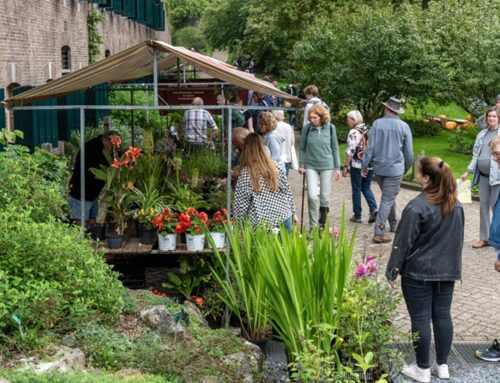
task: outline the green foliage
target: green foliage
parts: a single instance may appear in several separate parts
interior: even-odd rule
[[[208,283],[211,279],[211,273],[210,269],[212,266],[212,262],[211,257],[200,255],[195,257],[191,256],[181,256],[179,262],[179,273],[169,272],[167,274],[168,282],[163,283],[163,287],[174,289],[183,295],[185,299],[189,300],[194,291],[198,289],[203,283]]]
[[[22,138],[24,137],[24,133],[22,131],[18,130],[10,131],[4,128],[0,130],[0,145],[5,145],[9,143],[15,143],[17,137],[18,138]]]
[[[181,305],[176,302],[175,300],[168,297],[165,297],[154,294],[149,291],[141,290],[134,290],[124,289],[124,302],[123,313],[136,315],[144,308],[148,306],[162,305],[166,306],[169,312],[177,312],[181,310]]]
[[[179,29],[189,25],[195,25],[203,15],[206,8],[209,2],[206,0],[169,0],[166,4],[167,12],[170,25],[175,29]]]
[[[452,151],[462,154],[472,154],[472,150],[476,137],[479,132],[479,128],[464,130],[458,126],[455,130],[450,132],[448,139],[449,144]]]
[[[219,296],[227,305],[240,321],[244,337],[251,340],[261,340],[267,337],[266,328],[269,322],[268,307],[264,278],[258,260],[262,256],[258,250],[260,246],[270,245],[269,237],[274,235],[261,226],[255,233],[251,224],[245,224],[240,228],[236,226],[227,228],[226,232],[231,251],[222,253],[216,247],[211,237],[207,238],[214,253],[216,266],[212,268],[214,279],[220,287],[222,292]]]
[[[181,383],[180,378],[146,374],[142,374],[138,376],[130,376],[122,377],[105,372],[61,372],[54,370],[42,373],[37,373],[31,370],[0,370],[0,376],[4,377],[12,383],[72,383],[76,382],[81,383],[113,383],[117,382],[138,383]]]
[[[100,46],[104,43],[103,36],[100,34],[98,26],[99,23],[104,20],[104,14],[96,10],[91,10],[87,17],[88,39],[88,44],[89,64],[95,63],[100,54]]]
[[[180,29],[174,31],[172,38],[173,44],[177,46],[182,46],[188,49],[194,48],[196,52],[201,52],[203,53],[207,51],[208,47],[207,41],[202,31],[199,27],[193,26],[187,26]]]
[[[90,363],[93,367],[114,370],[124,368],[136,369],[168,377],[178,376],[181,382],[200,382],[203,376],[213,376],[215,381],[226,382],[236,382],[238,374],[236,368],[226,365],[221,369],[218,365],[223,356],[240,351],[244,351],[241,341],[226,330],[210,330],[194,326],[188,328],[187,337],[183,342],[176,342],[161,336],[158,332],[148,330],[132,335],[122,331],[91,322],[81,329],[76,335],[79,347],[88,355]]]
[[[194,151],[184,158],[182,164],[184,170],[187,174],[191,174],[194,169],[198,169],[199,174],[210,177],[219,177],[223,178],[227,176],[227,160],[222,154],[213,150],[206,149],[204,150]]]
[[[355,107],[360,110],[367,121],[373,120],[381,111],[381,101],[385,101],[388,96],[395,95],[417,99],[428,99],[430,94],[435,95],[437,90],[442,84],[443,73],[440,69],[439,48],[429,36],[430,32],[422,25],[423,14],[420,7],[405,3],[395,9],[389,2],[377,1],[374,5],[360,4],[355,7],[348,5],[338,7],[333,14],[318,16],[315,22],[305,32],[301,41],[295,45],[292,52],[290,77],[304,84],[313,83],[319,86],[323,100],[327,100],[333,111],[341,110],[347,104]]]
[[[56,328],[69,329],[91,318],[110,321],[114,320],[122,305],[122,286],[116,275],[104,261],[101,254],[92,249],[88,240],[84,239],[78,229],[58,222],[48,217],[45,222],[32,222],[28,212],[13,208],[0,209],[0,329],[7,335],[20,331],[19,326],[10,318],[14,313],[20,318],[22,329],[40,330]]]
[[[413,120],[411,121],[407,120],[408,126],[409,124],[412,134],[413,138],[420,137],[433,137],[439,135],[442,130],[441,125],[432,123],[427,124],[420,120]]]
[[[67,186],[68,175],[65,159],[38,149],[31,155],[26,147],[15,145],[6,146],[4,151],[0,152],[0,189],[0,210],[8,207],[12,207],[18,210],[29,210],[29,218],[38,222],[42,222],[51,217],[63,217],[66,203],[63,192]]]
[[[439,47],[438,57],[440,61],[439,68],[444,70],[446,74],[446,95],[457,102],[466,110],[472,112],[471,108],[475,100],[481,100],[487,105],[494,105],[500,79],[500,69],[498,59],[500,55],[500,45],[498,41],[500,37],[500,3],[495,0],[450,0],[446,1],[431,1],[426,14],[425,27],[431,34],[432,42]]]
[[[187,187],[181,186],[176,186],[171,183],[166,183],[169,191],[165,198],[167,205],[173,208],[179,212],[186,211],[190,207],[197,209],[205,206],[205,202],[200,195]]]
[[[153,140],[156,141],[167,135],[167,119],[159,114],[159,110],[137,111],[133,111],[133,119],[135,130],[135,145],[142,144],[144,131],[150,129],[153,134]],[[131,146],[132,141],[131,133],[132,119],[132,111],[128,110],[112,110],[110,114],[113,125],[113,129],[117,131],[121,134],[125,147]],[[109,105],[131,105],[131,91],[113,90],[109,96]],[[133,91],[133,105],[153,105],[153,92],[138,89]]]

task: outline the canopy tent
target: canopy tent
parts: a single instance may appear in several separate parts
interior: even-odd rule
[[[296,105],[300,102],[300,99],[278,89],[268,82],[257,78],[252,74],[241,71],[235,67],[218,60],[184,48],[174,46],[160,41],[148,40],[102,60],[43,85],[4,100],[3,104],[9,108],[26,105],[41,100],[58,97],[78,91],[83,90],[102,83],[120,83],[153,74],[157,85],[157,74],[154,69],[156,65],[157,70],[167,70],[177,65],[179,60],[183,61],[199,70],[219,79],[246,89],[250,89],[258,92],[280,97]],[[159,58],[155,64],[155,57]]]

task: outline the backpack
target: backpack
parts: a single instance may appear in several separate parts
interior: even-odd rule
[[[362,129],[354,128],[360,132],[361,134],[361,138],[354,150],[353,157],[353,159],[361,161],[362,159],[363,153],[365,152],[368,142],[368,132],[369,128],[368,127],[364,130],[360,130]]]
[[[330,112],[330,108],[329,107],[326,103],[321,100],[316,100],[312,101],[309,101],[305,104],[313,106],[319,104],[325,108],[328,112]]]

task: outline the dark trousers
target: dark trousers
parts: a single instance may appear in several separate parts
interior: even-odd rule
[[[402,289],[407,308],[411,318],[411,323],[412,333],[418,335],[414,343],[417,365],[422,368],[430,368],[431,321],[432,319],[436,352],[436,362],[439,364],[447,364],[448,356],[451,348],[453,336],[453,326],[450,312],[455,281],[441,281],[437,282],[416,280],[406,277],[402,277]]]
[[[377,208],[377,204],[373,193],[371,189],[371,182],[373,175],[373,170],[369,171],[366,177],[361,177],[361,169],[351,167],[350,174],[352,193],[353,210],[355,218],[361,218],[362,209],[361,198],[362,193],[368,205],[370,213],[376,212]]]

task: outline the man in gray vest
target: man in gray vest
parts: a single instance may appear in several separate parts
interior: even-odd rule
[[[391,96],[388,101],[384,103],[384,116],[374,121],[369,138],[367,147],[362,157],[362,175],[367,176],[369,166],[373,166],[374,174],[382,192],[381,199],[375,225],[375,231],[373,239],[373,243],[386,243],[392,240],[386,233],[386,223],[389,219],[390,232],[396,232],[397,225],[396,208],[395,200],[400,190],[400,186],[403,176],[412,165],[413,157],[412,134],[409,126],[399,118],[399,114],[405,113],[399,100]]]

